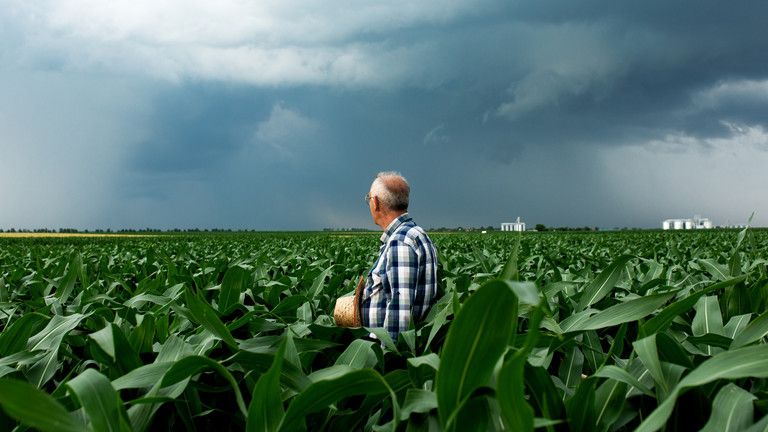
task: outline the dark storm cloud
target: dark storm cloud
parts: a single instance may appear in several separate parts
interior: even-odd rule
[[[145,123],[148,136],[136,148],[128,166],[131,170],[143,172],[207,171],[216,168],[222,160],[227,158],[248,139],[246,126],[260,116],[264,116],[271,106],[256,96],[246,97],[237,92],[221,86],[190,85],[189,86],[164,89],[153,97]],[[244,92],[251,95],[255,92]]]
[[[768,158],[768,61],[768,32],[764,23],[768,8],[765,2],[570,2],[421,2],[417,4],[351,5],[298,8],[277,4],[265,8],[239,3],[187,8],[159,23],[153,1],[125,7],[139,13],[119,13],[99,2],[76,0],[58,3],[11,2],[10,13],[0,15],[0,51],[4,69],[18,75],[43,70],[59,79],[49,81],[64,88],[71,79],[83,84],[95,70],[102,76],[128,77],[141,90],[129,105],[118,100],[90,102],[88,111],[72,100],[45,109],[85,113],[128,136],[108,138],[83,125],[80,137],[65,142],[98,142],[113,176],[94,181],[101,197],[81,220],[101,220],[103,225],[176,227],[221,226],[290,229],[355,226],[373,227],[362,199],[376,171],[401,170],[413,184],[412,211],[425,226],[488,225],[521,216],[530,222],[551,225],[654,226],[662,219],[701,211],[716,219],[743,220],[749,212],[768,207],[754,185],[768,180],[757,167]],[[23,90],[30,109],[0,119],[0,139],[25,135],[21,123],[56,125],[38,120],[36,107],[46,107],[44,92]],[[72,160],[94,160],[84,145],[70,145]],[[58,144],[49,134],[35,147],[40,153]],[[20,175],[32,184],[52,184],[56,179],[36,179]],[[71,187],[88,196],[89,186],[84,180]],[[704,191],[671,185],[707,185]],[[66,220],[75,220],[79,213],[68,208]],[[108,80],[97,91],[110,95]],[[125,107],[110,115],[110,105]]]
[[[555,142],[564,137],[570,142],[622,143],[631,138],[647,139],[649,135],[671,130],[681,130],[696,136],[708,136],[725,132],[713,118],[729,116],[752,122],[766,122],[756,114],[766,108],[765,100],[750,107],[714,106],[698,111],[691,106],[691,98],[725,81],[761,79],[768,77],[768,66],[763,55],[768,49],[768,34],[762,17],[768,16],[768,4],[757,2],[730,4],[719,2],[676,3],[664,2],[646,2],[629,4],[612,2],[516,2],[511,7],[509,16],[517,22],[523,22],[540,29],[550,26],[564,30],[555,36],[555,53],[540,66],[530,65],[522,77],[513,77],[511,104],[499,111],[515,122],[516,129],[531,140],[540,143]],[[525,85],[546,94],[538,103],[525,110]],[[536,47],[541,41],[548,43],[548,37],[534,31],[526,42]],[[576,59],[564,49],[576,50],[583,61]],[[596,67],[591,57],[599,53],[600,66]],[[562,57],[558,58],[557,47],[562,47]],[[536,89],[537,77],[544,88]],[[511,108],[521,107],[519,114]]]

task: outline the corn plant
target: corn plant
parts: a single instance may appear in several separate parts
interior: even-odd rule
[[[768,233],[760,230],[719,231],[695,232],[433,234],[442,265],[442,296],[423,321],[393,340],[380,328],[336,328],[331,317],[335,298],[349,293],[377,256],[378,234],[339,236],[326,233],[221,234],[122,238],[0,239],[0,430],[85,431],[210,430],[288,431],[301,430],[551,430],[764,430],[768,425],[768,346],[764,343],[768,330]]]

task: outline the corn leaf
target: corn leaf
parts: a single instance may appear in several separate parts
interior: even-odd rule
[[[758,398],[750,393],[731,383],[722,388],[718,393],[712,404],[712,413],[708,421],[701,432],[732,432],[743,431],[752,424],[754,410],[753,401]]]
[[[89,418],[91,427],[96,431],[122,432],[131,430],[123,404],[114,388],[106,377],[94,369],[87,369],[79,375],[65,384],[81,405]]]
[[[581,311],[596,303],[608,295],[615,286],[619,279],[627,264],[633,257],[629,255],[622,255],[600,272],[598,276],[584,288],[578,308]]]
[[[758,378],[768,378],[768,345],[756,345],[722,352],[709,359],[700,365],[679,382],[669,395],[639,426],[637,432],[651,432],[661,429],[671,414],[678,395],[688,388],[703,385],[721,379],[736,379],[749,377]]]
[[[0,404],[7,414],[24,424],[44,432],[80,432],[84,430],[84,425],[78,422],[74,416],[67,411],[64,407],[48,394],[23,381],[1,378],[0,383]]]
[[[450,327],[441,357],[441,363],[436,380],[436,390],[439,408],[439,415],[444,428],[450,429],[454,418],[458,415],[458,409],[465,399],[469,397],[473,391],[487,382],[497,361],[506,349],[507,344],[516,328],[517,306],[517,298],[507,283],[500,281],[492,281],[483,285],[467,300]]]
[[[268,371],[260,377],[254,389],[251,403],[249,407],[246,428],[247,432],[266,431],[273,432],[278,430],[285,414],[281,396],[280,376],[285,348],[285,340],[280,346],[275,354],[274,362]]]

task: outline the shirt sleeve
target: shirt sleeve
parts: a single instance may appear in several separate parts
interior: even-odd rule
[[[416,287],[418,268],[418,256],[412,247],[399,241],[391,245],[387,254],[387,266],[386,271],[391,291],[391,296],[387,305],[384,320],[384,327],[395,341],[400,332],[408,330],[411,318]]]

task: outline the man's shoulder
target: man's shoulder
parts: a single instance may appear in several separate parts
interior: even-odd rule
[[[419,226],[411,221],[400,225],[390,238],[390,244],[396,244],[400,243],[408,245],[415,248],[419,247],[423,247],[424,244],[431,244],[432,242],[424,230]]]

